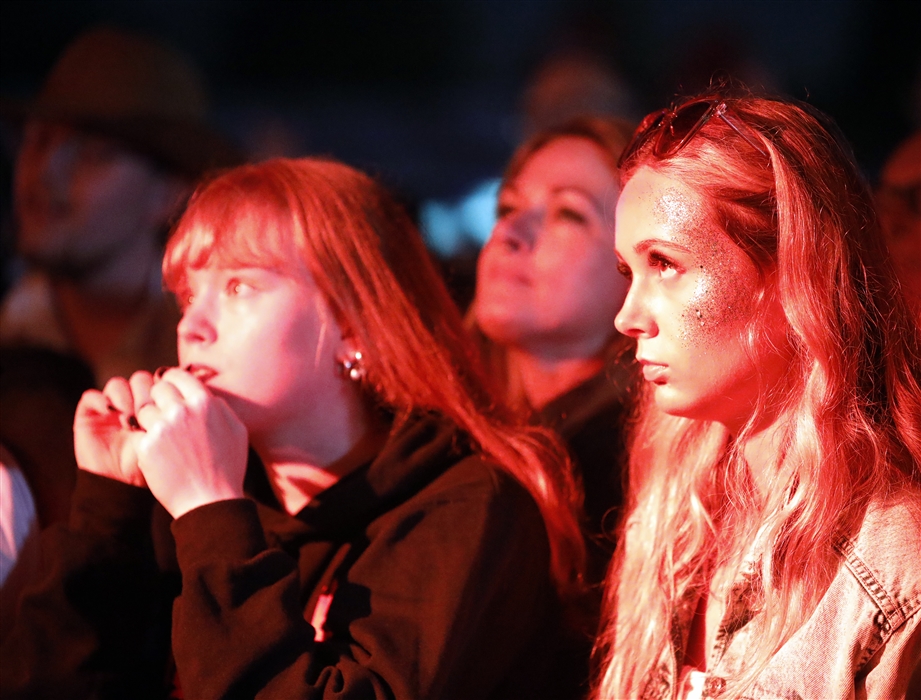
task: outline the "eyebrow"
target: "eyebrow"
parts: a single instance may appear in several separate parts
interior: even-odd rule
[[[644,239],[636,244],[634,247],[634,251],[638,254],[644,254],[651,248],[655,246],[662,247],[681,253],[691,253],[690,249],[679,244],[661,239]]]

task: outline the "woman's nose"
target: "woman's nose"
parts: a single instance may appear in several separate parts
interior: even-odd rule
[[[189,300],[177,328],[177,335],[181,343],[193,344],[210,343],[216,339],[217,335],[212,305],[206,297]]]
[[[657,326],[648,310],[645,297],[642,288],[633,283],[631,283],[622,307],[615,317],[615,328],[622,334],[634,338],[645,336],[649,337],[657,334]]]
[[[504,215],[497,221],[491,237],[494,242],[500,243],[512,250],[527,249],[533,248],[538,237],[542,218],[540,212],[533,209],[520,209]]]

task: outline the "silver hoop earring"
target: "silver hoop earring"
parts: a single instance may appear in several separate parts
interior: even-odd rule
[[[338,360],[339,369],[342,376],[356,382],[362,381],[366,375],[366,371],[362,363],[363,356],[361,351],[355,351],[343,358]]]

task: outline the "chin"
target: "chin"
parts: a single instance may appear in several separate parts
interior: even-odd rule
[[[494,342],[502,344],[507,344],[519,336],[519,326],[513,314],[499,312],[497,314],[494,307],[491,312],[483,313],[477,313],[476,318],[476,324],[480,331],[488,338]]]
[[[662,412],[672,416],[705,421],[716,419],[701,404],[681,395],[668,385],[668,384],[656,386],[654,395],[656,405]]]
[[[687,414],[685,407],[680,404],[673,401],[660,399],[657,391],[655,401],[657,408],[665,414],[681,417],[694,417]]]
[[[233,411],[239,415],[242,409],[251,404],[246,399],[236,394],[226,390],[215,384],[209,383],[205,385],[209,392],[223,400]]]

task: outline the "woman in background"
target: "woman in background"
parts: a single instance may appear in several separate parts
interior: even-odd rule
[[[539,133],[520,146],[510,161],[499,194],[497,223],[479,258],[476,292],[471,319],[490,371],[511,404],[536,421],[559,433],[569,448],[577,477],[584,483],[589,584],[602,582],[614,546],[609,537],[623,500],[622,473],[625,452],[622,430],[634,373],[630,340],[616,332],[613,322],[626,294],[627,284],[616,271],[613,216],[618,194],[617,161],[633,130],[624,121],[584,116]]]
[[[554,430],[564,440],[571,457],[574,477],[584,485],[582,524],[587,547],[587,593],[580,602],[572,657],[561,662],[583,678],[583,696],[589,687],[589,658],[599,619],[603,583],[613,549],[612,534],[622,505],[625,458],[623,431],[634,374],[630,339],[616,332],[613,322],[626,294],[627,284],[615,269],[613,214],[618,195],[617,161],[633,130],[624,121],[595,117],[580,117],[534,135],[516,150],[505,173],[498,197],[497,223],[479,258],[475,297],[469,318],[490,374],[509,403],[526,418]]]
[[[605,628],[599,644],[604,664],[593,697],[902,698],[921,651],[921,388],[921,340],[883,248],[871,196],[841,136],[825,117],[795,102],[716,93],[689,98],[644,120],[622,161],[622,192],[617,209],[617,252],[631,287],[616,323],[620,331],[634,338],[646,384],[636,435],[631,437],[631,503],[611,575]]]
[[[199,187],[168,245],[163,275],[184,311],[178,328],[180,367],[110,381],[103,392],[86,392],[75,418],[76,452],[81,471],[70,525],[47,536],[55,573],[23,603],[22,621],[2,651],[4,692],[157,696],[162,677],[175,682],[183,697],[520,698],[560,697],[553,665],[560,641],[561,609],[577,588],[584,551],[573,509],[577,499],[552,439],[503,418],[482,388],[463,328],[411,222],[375,182],[348,167],[328,160],[275,160],[232,170]],[[164,673],[163,611],[157,586],[168,559],[149,535],[153,497],[170,513],[182,588],[173,607],[172,644],[175,672]]]

